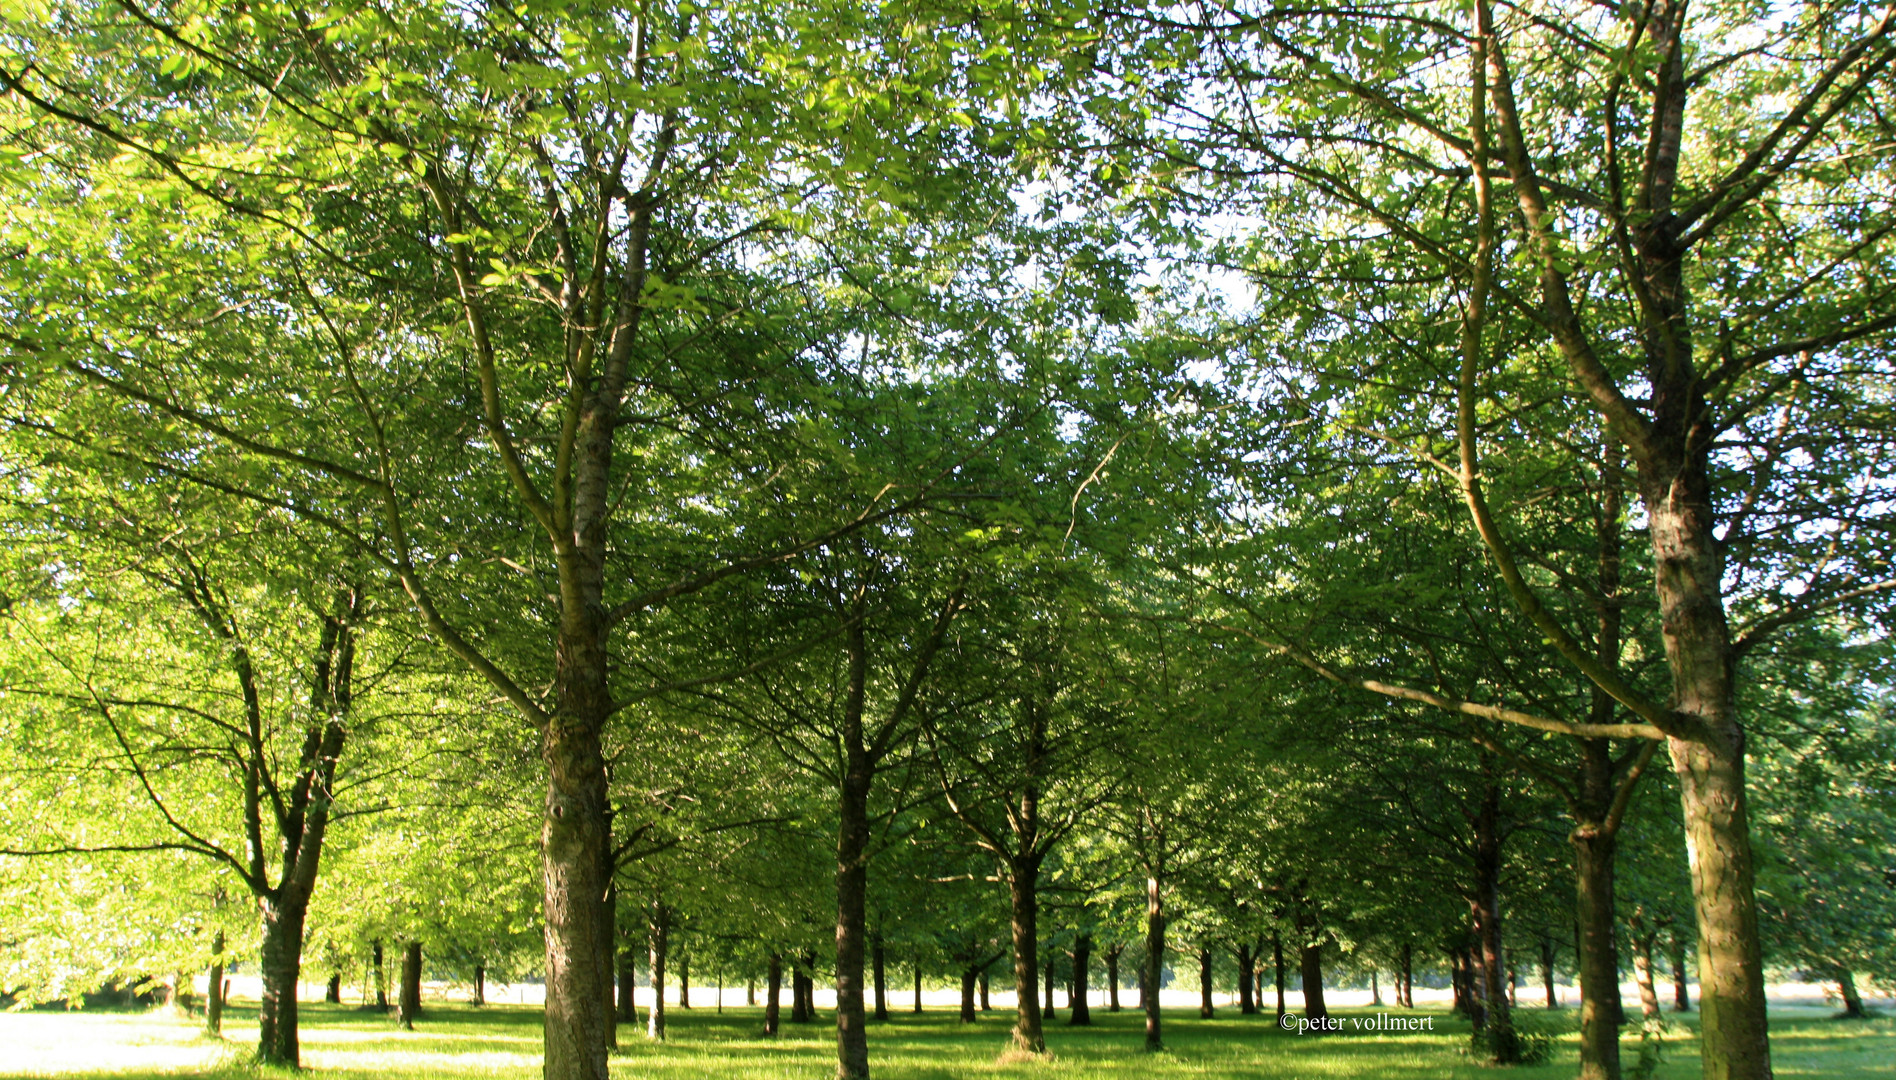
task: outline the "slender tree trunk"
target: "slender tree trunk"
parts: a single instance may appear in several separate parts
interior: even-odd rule
[[[404,947],[400,986],[398,996],[397,1023],[405,1030],[413,1030],[415,1021],[421,1009],[422,946],[419,941],[409,940]]]
[[[780,1001],[782,982],[782,954],[778,952],[771,952],[767,960],[764,1032],[766,1036],[774,1037],[779,1034],[780,1023]]]
[[[206,1030],[213,1034],[220,1034],[224,1003],[225,935],[222,930],[217,930],[213,937],[211,960],[208,971],[206,1011]]]
[[[688,1009],[692,1007],[689,998],[690,984],[689,965],[690,953],[688,949],[680,951],[676,966],[678,974],[678,1004],[681,1009]]]
[[[1201,998],[1199,1011],[1200,1019],[1211,1019],[1216,1015],[1213,999],[1213,951],[1209,946],[1201,945],[1197,951],[1199,969]]]
[[[482,1006],[486,1005],[485,996],[486,970],[484,965],[476,964],[473,970],[473,991],[470,1003],[475,1006]]]
[[[983,1013],[991,1010],[990,993],[990,965],[981,968],[978,983],[979,1009]]]
[[[616,1007],[618,1021],[630,1025],[637,1025],[636,994],[637,983],[636,954],[631,948],[620,950],[617,975],[618,992]]]
[[[342,977],[340,972],[332,972],[325,986],[324,1002],[330,1004],[341,1004],[341,985]]]
[[[1275,975],[1275,1013],[1280,1025],[1286,1013],[1286,967],[1280,932],[1273,931],[1272,944]]]
[[[1371,973],[1372,981],[1372,1006],[1381,1008],[1384,1004],[1379,982],[1379,971],[1373,969]]]
[[[1484,1029],[1487,1049],[1494,1064],[1510,1065],[1519,1062],[1521,1048],[1511,1015],[1512,996],[1506,969],[1506,957],[1503,941],[1499,892],[1501,845],[1499,830],[1499,787],[1490,781],[1475,819],[1475,888],[1471,906],[1479,953],[1478,975],[1486,1012]]]
[[[754,975],[746,977],[746,983],[745,1002],[747,1007],[754,1007],[756,1004],[755,989],[755,980]]]
[[[912,1012],[918,1014],[923,1013],[923,975],[920,957],[915,960],[913,975],[913,1003]]]
[[[886,952],[883,936],[879,932],[873,937],[871,957],[874,992],[874,1018],[879,1021],[885,1021],[889,1019],[886,977]],[[983,977],[983,989],[985,992],[985,971]]]
[[[837,851],[837,881],[836,967],[837,1080],[863,1080],[869,1076],[869,1066],[863,986],[866,932],[867,868],[869,837],[868,802],[873,776],[869,755],[864,747],[860,708],[854,704],[845,712],[854,717],[853,723],[846,718],[845,745],[847,761],[840,794]],[[852,666],[864,662],[852,648]]]
[[[1301,953],[1301,969],[1306,1018],[1312,1020],[1327,1018],[1328,1014],[1324,999],[1322,956],[1323,942],[1319,940],[1303,946]]]
[[[601,973],[598,983],[603,993],[604,1039],[608,1053],[619,1048],[618,1035],[619,1013],[617,1005],[617,983],[615,963],[619,936],[617,912],[618,888],[616,881],[616,865],[611,825],[611,813],[609,805],[604,839],[599,852],[602,861],[601,872],[606,884],[600,919],[604,932],[598,943],[602,950],[598,958]]]
[[[1660,1015],[1660,1006],[1656,991],[1653,952],[1657,931],[1647,923],[1642,910],[1636,909],[1631,921],[1633,934],[1635,980],[1640,997],[1643,1018],[1649,1022]]]
[[[1675,929],[1671,936],[1671,956],[1674,987],[1674,1011],[1682,1013],[1691,1011],[1692,1005],[1688,989],[1684,940],[1682,934]]]
[[[604,921],[605,865],[610,843],[606,773],[599,733],[612,708],[607,686],[603,628],[593,628],[598,616],[569,610],[564,615],[558,650],[558,710],[544,729],[541,754],[549,776],[541,831],[545,956],[544,1071],[545,1080],[607,1080],[610,974],[606,963],[615,935]]]
[[[1009,881],[1011,909],[1011,929],[1017,1002],[1015,1023],[1011,1035],[1012,1045],[1016,1050],[1037,1054],[1046,1052],[1042,1014],[1038,998],[1037,876],[1039,864],[1029,861],[1017,861],[1010,866]]]
[[[1405,942],[1401,949],[1400,960],[1401,998],[1399,1003],[1402,1007],[1411,1009],[1415,1008],[1413,993],[1413,946]]]
[[[1155,873],[1148,875],[1146,883],[1146,954],[1144,964],[1142,1002],[1145,1018],[1145,1036],[1144,1047],[1148,1052],[1162,1049],[1160,998],[1162,964],[1165,951],[1166,920],[1161,878]]]
[[[1616,834],[1581,825],[1571,835],[1576,857],[1576,888],[1578,935],[1576,961],[1580,998],[1580,1080],[1620,1080],[1622,1074],[1619,1043],[1619,1026],[1623,1022],[1619,986],[1619,964],[1616,941],[1615,872]]]
[[[1046,959],[1044,988],[1045,1000],[1042,1015],[1044,1021],[1052,1021],[1057,1019],[1054,996],[1055,988],[1055,973],[1056,955],[1050,951]]]
[[[385,1011],[390,1007],[387,997],[387,987],[385,958],[382,941],[376,938],[372,943],[372,961],[374,980],[375,1008]]]
[[[1105,953],[1109,999],[1108,1006],[1109,1012],[1116,1013],[1122,1010],[1119,998],[1120,984],[1119,961],[1123,946],[1115,943]]]
[[[1554,947],[1550,938],[1543,934],[1539,940],[1540,956],[1540,966],[1545,992],[1545,1007],[1550,1010],[1559,1007],[1556,991],[1554,965]]]
[[[648,971],[653,1000],[647,1015],[647,1033],[649,1039],[663,1041],[666,1037],[665,983],[671,912],[667,905],[660,899],[652,904],[649,925],[649,948]]]
[[[1082,933],[1076,937],[1072,954],[1073,974],[1072,990],[1069,996],[1070,1019],[1069,1026],[1087,1026],[1091,1025],[1088,979],[1093,940],[1090,934]]]
[[[1852,971],[1842,967],[1837,974],[1840,994],[1844,1004],[1843,1019],[1866,1019],[1867,1014]]]
[[[816,1009],[814,1003],[814,951],[806,949],[797,959],[793,975],[793,998],[792,1023],[811,1023],[816,1019]]]
[[[979,972],[970,966],[962,970],[960,978],[960,1010],[959,1019],[961,1023],[973,1023],[977,1020],[976,993]]]

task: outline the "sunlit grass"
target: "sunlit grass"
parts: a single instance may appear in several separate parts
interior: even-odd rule
[[[1574,1070],[1573,1014],[1521,1010],[1526,1022],[1558,1034],[1553,1061],[1498,1073],[1467,1056],[1467,1025],[1434,1012],[1434,1033],[1344,1033],[1319,1037],[1278,1031],[1269,1015],[1244,1017],[1231,1010],[1208,1022],[1186,1013],[1166,1015],[1166,1051],[1155,1056],[1142,1051],[1142,1018],[1134,1012],[1096,1012],[1092,1028],[1048,1027],[1049,1060],[1003,1062],[1009,1017],[994,1011],[973,1025],[960,1025],[951,1012],[903,1013],[870,1028],[874,1074],[891,1080],[953,1080],[964,1077],[1044,1077],[1065,1080],[1200,1080],[1310,1080],[1397,1077],[1443,1080],[1506,1077],[1533,1080],[1571,1077]],[[345,1080],[388,1078],[538,1078],[541,1015],[536,1007],[434,1004],[414,1032],[398,1031],[387,1016],[346,1007],[303,1005],[304,1064],[317,1076]],[[192,1023],[162,1014],[40,1012],[0,1014],[0,1078],[62,1076],[145,1078],[193,1076],[234,1079],[259,1074],[247,1061],[256,1034],[254,1009],[231,1011],[222,1041],[199,1035]],[[723,1014],[701,1009],[672,1011],[669,1040],[653,1044],[638,1028],[622,1031],[623,1049],[611,1059],[614,1077],[662,1080],[819,1080],[834,1075],[833,1030],[828,1021],[790,1026],[778,1040],[761,1036],[761,1010],[728,1007]],[[1776,1074],[1832,1080],[1896,1076],[1896,1021],[1843,1022],[1811,1009],[1773,1020]],[[1692,1016],[1668,1018],[1673,1025],[1656,1078],[1686,1080],[1699,1075]],[[1638,1032],[1631,1028],[1622,1048],[1629,1065],[1639,1058]],[[1368,1015],[1371,1010],[1340,1010],[1343,1016]]]

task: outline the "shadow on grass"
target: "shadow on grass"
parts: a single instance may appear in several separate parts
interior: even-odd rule
[[[1431,1031],[1366,1031],[1358,1028],[1320,1036],[1281,1031],[1270,1013],[1243,1017],[1234,1010],[1208,1022],[1184,1013],[1165,1016],[1165,1051],[1144,1053],[1142,1015],[1098,1010],[1093,1027],[1073,1028],[1057,1022],[1048,1028],[1049,1060],[1003,1061],[1012,1015],[994,1010],[973,1024],[960,1024],[953,1013],[901,1014],[870,1026],[872,1067],[878,1080],[956,1080],[985,1077],[1044,1077],[1071,1080],[1296,1080],[1331,1078],[1445,1080],[1566,1080],[1574,1071],[1573,1013],[1522,1010],[1524,1021],[1556,1036],[1554,1057],[1544,1065],[1495,1070],[1469,1056],[1467,1023],[1439,1013],[1387,1011],[1431,1019]],[[415,1032],[399,1030],[390,1014],[313,1003],[301,1007],[305,1076],[352,1080],[538,1078],[542,1013],[535,1007],[434,1004],[425,1009]],[[139,1013],[0,1014],[0,1080],[51,1075],[142,1080],[190,1076],[216,1080],[297,1076],[254,1067],[255,1008],[230,1010],[224,1040],[203,1042],[182,1022]],[[763,1038],[760,1009],[728,1008],[721,1014],[701,1008],[669,1012],[666,1042],[646,1040],[642,1025],[621,1025],[621,1049],[610,1058],[614,1077],[660,1080],[824,1080],[834,1074],[834,1014],[804,1025],[785,1024],[781,1038]],[[1776,1072],[1780,1077],[1855,1080],[1896,1077],[1896,1022],[1886,1019],[1847,1022],[1800,1016],[1773,1023]],[[22,1019],[40,1028],[26,1033],[48,1045],[64,1038],[68,1049],[112,1048],[117,1056],[98,1065],[19,1071],[6,1052]],[[1672,1026],[1655,1080],[1687,1080],[1698,1076],[1694,1016],[1667,1015]],[[141,1047],[179,1057],[196,1052],[196,1062],[140,1065]],[[1629,1065],[1639,1059],[1638,1031],[1631,1027],[1622,1047]],[[1345,1022],[1374,1010],[1339,1010]]]

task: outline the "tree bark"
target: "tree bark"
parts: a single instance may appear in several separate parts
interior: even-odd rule
[[[1148,1051],[1157,1051],[1163,1048],[1159,992],[1163,957],[1165,950],[1165,930],[1166,922],[1161,879],[1155,874],[1149,874],[1146,884],[1146,951],[1143,976],[1142,1005],[1145,1016],[1145,1035],[1144,1048]]]
[[[636,953],[628,948],[620,951],[617,975],[618,993],[616,1004],[617,1020],[629,1025],[637,1025],[636,994],[637,982]]]
[[[923,973],[919,956],[915,961],[913,973],[913,1001],[912,1012],[918,1014],[923,1013]]]
[[[1674,1011],[1682,1013],[1691,1011],[1692,1005],[1688,989],[1684,937],[1675,929],[1670,936],[1671,944],[1671,956],[1674,986]]]
[[[1550,1010],[1558,1008],[1558,1000],[1556,992],[1554,965],[1554,945],[1549,937],[1542,935],[1539,942],[1540,954],[1540,966],[1545,992],[1545,1007]]]
[[[780,1027],[780,1001],[782,982],[782,953],[773,951],[768,957],[767,961],[764,1035],[772,1037],[778,1036]]]
[[[1643,1018],[1649,1022],[1660,1016],[1660,1006],[1656,990],[1653,951],[1658,929],[1649,924],[1642,909],[1636,909],[1631,920],[1633,935],[1635,980],[1640,997]]]
[[[689,1000],[690,981],[689,968],[689,950],[682,950],[679,954],[676,966],[678,977],[679,995],[678,1005],[681,1009],[688,1009],[692,1007]]]
[[[1055,990],[1055,976],[1056,954],[1050,951],[1046,959],[1044,975],[1044,990],[1045,1000],[1042,1012],[1043,1021],[1052,1021],[1057,1019],[1054,996]]]
[[[217,930],[213,937],[211,960],[208,971],[206,1011],[206,1030],[214,1035],[220,1033],[224,1005],[225,935],[222,930]]]
[[[1579,932],[1576,962],[1580,996],[1580,1080],[1621,1080],[1619,1028],[1623,1020],[1619,987],[1619,964],[1616,941],[1615,858],[1617,834],[1583,825],[1575,829],[1571,838],[1575,849],[1577,919]]]
[[[1123,946],[1116,943],[1106,950],[1105,955],[1107,967],[1107,979],[1109,996],[1108,1007],[1109,1012],[1116,1013],[1122,1010],[1119,998],[1120,985],[1119,962]]]
[[[817,1018],[814,1003],[814,951],[806,949],[797,957],[793,967],[793,997],[791,1023],[811,1023]]]
[[[1041,1055],[1046,1049],[1038,990],[1037,883],[1038,863],[1018,861],[1010,866],[1009,881],[1011,909],[1011,929],[1017,1002],[1015,1023],[1011,1033],[1012,1046],[1017,1050]]]
[[[1091,1024],[1088,982],[1090,960],[1093,942],[1090,934],[1082,933],[1076,937],[1072,954],[1073,974],[1073,989],[1069,996],[1070,1019],[1069,1026],[1087,1026]]]
[[[476,964],[473,970],[473,990],[470,1004],[477,1006],[482,1006],[486,1005],[485,996],[486,970],[484,965]]]
[[[1301,969],[1305,1007],[1304,1014],[1307,1019],[1314,1020],[1327,1018],[1328,1014],[1324,999],[1322,956],[1323,942],[1319,940],[1301,947]]]
[[[973,1023],[977,1020],[976,997],[978,971],[973,968],[963,968],[960,978],[960,1008],[959,1019],[961,1023]]]
[[[860,640],[861,624],[856,622],[850,638],[851,691],[844,715],[845,770],[840,787],[837,856],[836,982],[837,1080],[865,1080],[869,1073],[863,986],[869,832],[868,803],[874,772],[863,729],[863,700],[860,688],[866,683],[866,653]]]
[[[422,945],[419,941],[409,940],[404,947],[400,986],[398,996],[397,1023],[405,1030],[412,1030],[421,1008]]]
[[[374,980],[375,1008],[385,1011],[389,1008],[387,996],[386,966],[383,946],[380,939],[375,939],[372,943],[372,961]]]
[[[1837,977],[1840,994],[1844,1004],[1843,1019],[1865,1019],[1869,1015],[1866,1011],[1852,972],[1846,968],[1838,970]]]
[[[545,956],[544,1067],[545,1080],[607,1080],[608,1030],[612,1021],[605,1005],[610,989],[609,958],[615,935],[604,920],[605,867],[610,846],[607,781],[600,739],[604,718],[612,712],[606,681],[604,629],[590,626],[599,618],[569,609],[563,615],[558,652],[558,710],[543,732],[541,755],[549,776],[541,827]],[[652,1037],[663,1038],[662,1015]]]
[[[1401,947],[1400,958],[1401,969],[1399,973],[1400,983],[1399,1006],[1411,1009],[1415,1007],[1413,995],[1413,948],[1411,944],[1406,943]]]
[[[1494,1064],[1511,1065],[1520,1061],[1520,1043],[1513,1024],[1501,919],[1499,884],[1501,865],[1501,842],[1499,830],[1499,787],[1491,782],[1486,787],[1479,810],[1475,816],[1474,889],[1469,899],[1478,948],[1477,972],[1485,1008],[1484,1034],[1490,1059]]]
[[[1378,970],[1372,970],[1371,974],[1372,986],[1372,1005],[1379,1008],[1384,1005],[1383,999],[1380,987]]]
[[[1275,974],[1275,1013],[1280,1025],[1286,1013],[1286,967],[1280,933],[1273,930],[1272,945]]]
[[[1216,1015],[1213,1000],[1213,951],[1209,946],[1201,945],[1197,951],[1200,981],[1200,1000],[1199,1014],[1201,1019],[1211,1019]]]
[[[291,1068],[300,1068],[300,1050],[296,991],[300,972],[300,960],[307,907],[307,895],[285,889],[275,898],[265,897],[260,903],[263,913],[263,935],[260,959],[262,998],[259,1008],[259,1060],[267,1064]]]
[[[990,965],[982,967],[979,977],[978,987],[979,1003],[979,1008],[981,1012],[991,1011],[990,992]]]
[[[340,972],[333,972],[325,985],[324,1002],[330,1004],[341,1004],[341,985],[342,977]]]
[[[874,992],[874,1018],[879,1021],[885,1021],[889,1019],[886,978],[886,952],[883,936],[879,932],[873,937],[871,957]],[[985,972],[983,972],[983,991],[985,996]],[[986,1008],[984,995],[983,1008]]]
[[[647,1033],[649,1039],[663,1041],[666,1037],[666,1017],[664,995],[671,912],[663,900],[657,900],[651,907],[649,926],[649,948],[648,971],[653,1000],[647,1015]]]

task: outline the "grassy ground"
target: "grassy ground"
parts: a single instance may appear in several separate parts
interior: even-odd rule
[[[1053,1059],[1046,1062],[1001,1062],[1008,1020],[996,1012],[967,1027],[947,1013],[905,1014],[870,1028],[874,1073],[885,1080],[957,1080],[964,1077],[1044,1077],[1065,1080],[1308,1080],[1399,1077],[1432,1080],[1506,1076],[1513,1080],[1548,1080],[1573,1076],[1572,1012],[1547,1015],[1523,1009],[1527,1021],[1557,1035],[1551,1062],[1497,1073],[1467,1056],[1467,1027],[1433,1012],[1434,1033],[1303,1035],[1277,1030],[1270,1017],[1225,1016],[1209,1022],[1184,1014],[1166,1016],[1168,1050],[1158,1056],[1142,1053],[1140,1016],[1099,1012],[1090,1030],[1055,1026],[1047,1032]],[[431,1005],[417,1032],[398,1031],[385,1016],[332,1006],[303,1006],[304,1064],[327,1080],[538,1078],[540,1013],[535,1007]],[[51,1076],[146,1078],[189,1076],[232,1078],[257,1075],[244,1061],[255,1040],[255,1011],[237,1008],[228,1016],[224,1041],[200,1036],[188,1022],[155,1013],[0,1013],[0,1079]],[[760,1010],[728,1008],[721,1016],[703,1008],[673,1013],[671,1040],[655,1045],[633,1031],[612,1064],[615,1077],[661,1080],[821,1080],[833,1074],[833,1030],[824,1024],[788,1025],[781,1040],[762,1039]],[[1840,1022],[1813,1008],[1773,1017],[1776,1074],[1783,1078],[1896,1078],[1896,1021]],[[1684,1080],[1700,1075],[1688,1017],[1668,1038],[1655,1080]],[[1629,1066],[1640,1058],[1636,1034],[1623,1046]],[[1341,1010],[1342,1017],[1368,1015],[1371,1010]]]

